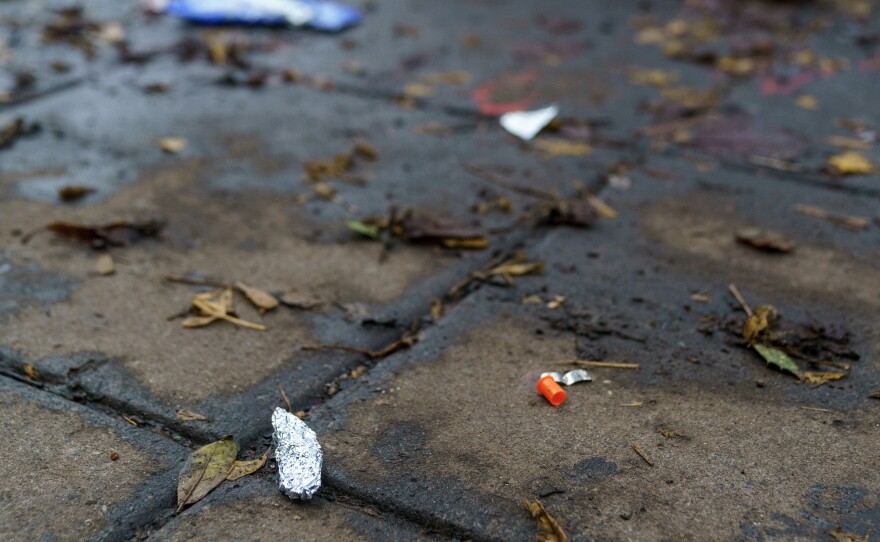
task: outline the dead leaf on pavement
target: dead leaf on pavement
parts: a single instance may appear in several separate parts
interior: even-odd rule
[[[34,366],[30,364],[27,364],[22,367],[22,371],[29,380],[36,381],[38,380],[38,373]]]
[[[543,158],[552,158],[562,156],[585,156],[591,154],[593,150],[591,146],[586,143],[557,138],[551,139],[539,139],[534,142],[533,146]]]
[[[232,467],[238,452],[238,445],[231,436],[227,436],[220,440],[202,447],[192,452],[185,462],[180,472],[178,485],[177,496],[178,505],[177,512],[181,511],[185,506],[199,501],[225,480]]]
[[[741,243],[760,250],[768,252],[785,253],[791,252],[794,247],[794,243],[779,233],[752,227],[740,229],[736,233],[736,240]]]
[[[58,189],[58,195],[60,200],[67,203],[77,201],[94,192],[98,189],[89,186],[77,185],[66,185]]]
[[[537,499],[533,504],[526,499],[523,503],[533,518],[537,520],[538,528],[543,532],[536,537],[539,542],[568,542],[568,537],[559,525],[557,521],[548,513],[541,502]]]
[[[205,416],[195,412],[187,409],[181,408],[176,413],[176,419],[184,421],[205,421],[209,419]]]
[[[184,150],[187,146],[188,142],[185,138],[177,137],[167,137],[163,138],[156,139],[156,145],[164,152],[171,154],[175,154]]]
[[[827,161],[828,167],[831,172],[837,175],[867,175],[873,173],[876,169],[872,163],[863,155],[856,151],[848,151],[841,154],[829,157]]]
[[[672,430],[665,428],[658,428],[656,432],[660,434],[666,438],[689,438],[682,434]]]
[[[743,338],[751,344],[754,342],[761,332],[767,329],[771,321],[776,319],[778,316],[776,309],[771,305],[760,305],[754,309],[754,313],[749,316],[743,329]]]
[[[827,534],[831,536],[835,542],[869,542],[869,537],[870,531],[863,536],[852,532],[842,532],[839,527],[833,531],[827,531]]]
[[[165,225],[165,221],[158,219],[149,219],[142,221],[119,221],[101,225],[90,226],[60,221],[53,222],[44,227],[25,235],[22,239],[22,243],[27,243],[38,233],[42,231],[51,231],[61,236],[79,240],[88,243],[94,248],[100,248],[125,246],[142,239],[158,237]]]
[[[226,477],[227,480],[234,481],[245,476],[251,475],[261,469],[266,463],[268,459],[271,446],[262,456],[254,460],[242,461],[236,460],[232,465],[231,469]]]
[[[248,300],[262,313],[269,311],[277,307],[278,301],[274,296],[260,289],[248,285],[239,281],[235,285],[238,290],[243,293]]]
[[[630,444],[633,450],[650,466],[654,467],[654,461],[651,459],[637,442],[631,439]]]
[[[218,320],[225,320],[236,325],[266,332],[266,327],[262,325],[245,321],[236,317],[233,305],[233,289],[226,288],[194,295],[192,299],[192,306],[202,314],[198,316],[190,316],[182,322],[183,327],[192,328],[206,326]]]
[[[815,387],[820,386],[828,382],[842,379],[849,374],[845,372],[832,372],[805,372],[801,375],[803,380]]]
[[[95,268],[96,272],[103,276],[111,275],[115,273],[115,266],[114,261],[111,255],[106,253],[100,255],[97,259],[95,264]]]
[[[489,244],[485,230],[479,227],[455,222],[447,219],[441,219],[409,213],[399,223],[405,237],[412,242],[434,243],[453,248],[485,248]]]
[[[323,302],[320,298],[312,294],[301,293],[294,291],[290,291],[281,296],[280,302],[289,307],[307,310],[320,306]]]
[[[858,216],[838,215],[832,214],[821,208],[812,205],[796,204],[795,211],[801,214],[808,216],[824,219],[852,230],[860,230],[869,226],[871,222],[870,218]]]

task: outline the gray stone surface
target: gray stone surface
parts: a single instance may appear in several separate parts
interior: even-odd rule
[[[820,539],[835,529],[861,536],[878,531],[877,418],[880,283],[877,175],[831,175],[826,161],[851,146],[878,165],[876,91],[880,69],[880,11],[868,2],[625,2],[376,0],[367,4],[363,24],[336,36],[291,29],[198,26],[147,13],[133,2],[87,2],[83,37],[95,46],[92,58],[68,42],[44,42],[43,30],[70,2],[0,2],[0,127],[18,116],[41,129],[0,149],[0,409],[6,433],[0,459],[0,537],[7,539],[303,540],[534,539],[537,530],[521,501],[540,498],[574,540],[699,540]],[[325,454],[324,486],[312,503],[291,502],[278,492],[274,465],[219,489],[177,516],[174,500],[178,464],[190,449],[232,433],[249,459],[271,443],[270,414],[282,402],[280,387],[319,435]],[[733,282],[752,305],[773,304],[787,322],[816,321],[848,331],[859,358],[843,380],[813,388],[768,367],[755,353],[733,344],[742,313],[726,288]],[[220,323],[201,329],[182,329],[178,316],[202,287],[168,283],[165,275],[186,273],[321,297],[323,305],[311,311],[282,307],[263,315],[237,298],[238,316],[268,326],[264,333]],[[486,228],[491,245],[487,250],[469,251],[363,240],[344,226],[344,220],[387,215],[393,207]],[[99,252],[44,232],[23,243],[23,236],[56,219],[90,224],[158,215],[169,221],[163,237],[112,250],[117,273],[103,277],[94,270]],[[591,369],[595,382],[571,387],[566,404],[554,410],[533,389],[539,372],[567,369],[572,358],[636,362],[640,370]],[[378,160],[355,159],[354,182],[331,180],[335,201],[320,198],[303,174],[305,162],[346,152],[360,139],[377,149]],[[619,214],[587,228],[553,227],[539,220],[554,198],[572,199],[584,190],[599,196]],[[535,107],[553,102],[560,104],[562,121],[526,144],[503,131],[494,116],[506,107]],[[450,295],[452,286],[518,250],[547,265],[541,275],[482,281]],[[796,244],[791,254],[766,254],[735,242],[742,227],[764,228],[784,234]],[[418,343],[387,356],[301,348],[318,342],[379,351],[417,327]],[[867,220],[858,231],[795,211],[799,203]],[[56,190],[71,183],[97,188],[78,203],[59,203]],[[185,137],[189,146],[177,155],[163,154],[154,143],[161,137]],[[208,43],[236,43],[227,63],[210,60]],[[117,22],[132,55],[104,41]],[[722,59],[754,63],[747,74],[726,73]],[[204,422],[177,419],[180,407],[208,416]],[[548,156],[557,143],[578,145],[574,153]],[[636,441],[655,462],[651,468],[631,447]],[[500,184],[473,173],[472,164],[488,170]],[[508,199],[509,210],[477,208]],[[666,439],[660,427],[684,436]]]

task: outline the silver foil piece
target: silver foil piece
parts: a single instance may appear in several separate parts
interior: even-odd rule
[[[296,416],[281,408],[276,408],[272,415],[274,454],[279,469],[279,489],[292,499],[310,499],[320,489],[323,454],[314,431]]]
[[[592,381],[592,377],[588,374],[586,370],[580,369],[576,370],[573,370],[563,374],[556,372],[547,372],[541,374],[541,378],[549,375],[558,383],[568,386],[581,382],[588,382]]]

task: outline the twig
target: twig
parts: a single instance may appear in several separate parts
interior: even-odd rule
[[[513,183],[494,173],[487,171],[483,167],[462,161],[462,166],[468,171],[486,181],[519,193],[548,200],[555,201],[559,199],[556,195],[539,189],[523,186]]]
[[[753,311],[741,294],[735,284],[732,283],[728,285],[728,288],[731,293],[736,299],[750,318],[753,315]]]
[[[281,386],[278,387],[279,391],[282,398],[287,407],[287,411],[290,412],[292,411],[292,407],[289,399],[284,390]]]
[[[832,412],[828,409],[821,408],[815,407],[801,406],[800,408],[804,410],[814,411],[821,412]]]
[[[202,286],[209,286],[221,288],[235,289],[235,285],[221,281],[206,279],[197,279],[184,276],[171,274],[166,276],[165,280],[171,282]]]
[[[571,365],[610,368],[627,369],[640,369],[640,364],[633,363],[615,362],[587,361],[576,360],[569,363],[573,364]]]
[[[630,444],[633,449],[648,465],[653,467],[654,463],[648,456],[639,444],[633,440],[630,440]]]

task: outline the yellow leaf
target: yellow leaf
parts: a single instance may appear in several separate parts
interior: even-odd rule
[[[187,459],[180,471],[177,494],[178,500],[178,513],[185,506],[199,501],[225,480],[232,467],[238,452],[238,446],[231,436],[227,436],[219,441],[207,445],[194,451]]]
[[[815,386],[819,386],[831,381],[839,380],[847,376],[848,373],[842,372],[803,372],[801,376],[803,380]]]
[[[810,110],[814,110],[818,109],[819,105],[818,100],[814,96],[808,95],[804,95],[797,97],[795,101],[796,105],[804,109]]]
[[[532,504],[527,499],[523,503],[533,518],[537,520],[538,528],[544,533],[538,535],[538,540],[542,542],[568,542],[568,537],[559,525],[557,521],[548,513],[541,502],[537,500]]]
[[[235,285],[260,312],[265,312],[276,308],[278,304],[278,300],[270,294],[257,288],[249,286],[244,283],[239,281]]]
[[[776,317],[776,309],[771,305],[761,305],[756,307],[753,314],[749,316],[743,330],[743,338],[751,343],[757,338],[759,334],[769,326],[770,321]]]
[[[839,175],[861,175],[870,174],[875,171],[874,165],[861,153],[854,151],[848,151],[841,154],[829,157],[827,163],[832,172]]]
[[[247,461],[235,461],[232,466],[226,479],[230,481],[234,481],[245,476],[251,475],[261,469],[267,462],[270,450],[268,448],[265,453],[259,458]]]
[[[23,374],[24,373],[28,379],[34,381],[38,380],[38,373],[35,367],[31,364],[27,364],[22,367]]]
[[[459,239],[453,238],[443,239],[441,242],[444,247],[449,248],[479,249],[483,249],[489,246],[489,240],[484,237],[478,237],[476,238],[471,238]]]
[[[419,77],[419,81],[427,85],[439,85],[443,84],[448,85],[464,85],[470,83],[471,79],[471,74],[465,71],[450,71],[448,72],[444,72],[425,74]]]
[[[592,147],[587,143],[571,141],[563,139],[541,139],[534,142],[534,146],[545,158],[551,158],[561,156],[584,156],[592,153]]]

